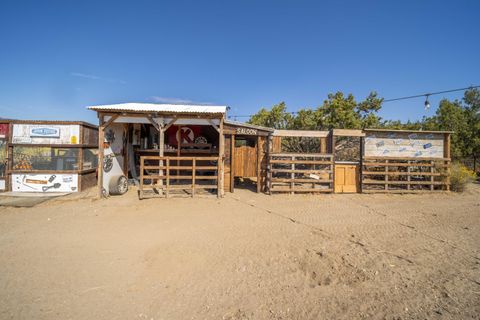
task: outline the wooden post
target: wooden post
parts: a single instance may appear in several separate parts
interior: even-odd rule
[[[291,171],[292,169],[291,176],[291,183],[290,181],[291,194],[293,194],[295,193],[294,190],[295,185],[293,180],[295,179],[295,165],[294,160],[295,162],[295,158],[296,157],[292,156]]]
[[[196,159],[195,156],[192,160],[192,197],[196,196],[195,195],[196,172]]]
[[[260,151],[261,153],[260,146],[260,136],[257,136],[256,146],[257,156],[257,166],[256,170],[257,178],[257,186],[256,191],[258,194],[261,190],[261,162]]]
[[[230,162],[231,167],[230,172],[230,192],[232,193],[234,192],[235,170],[234,171],[235,165],[235,141],[235,136],[233,133],[231,136],[231,149],[230,153],[231,157]]]
[[[447,182],[446,189],[448,191],[450,191],[450,185],[451,165],[451,153],[450,149],[451,141],[451,134],[446,132],[445,136],[444,147],[444,157],[445,159],[446,157],[448,162],[442,162],[443,164],[447,163],[446,171],[446,184]],[[442,176],[442,180],[443,182],[443,178]]]
[[[223,184],[224,178],[224,167],[223,163],[224,159],[224,144],[223,123],[224,120],[223,117],[220,119],[219,132],[219,147],[218,162],[217,179],[218,185],[217,196],[219,197],[223,197],[224,193],[224,182]]]
[[[139,195],[140,201],[143,197],[143,193],[144,177],[144,160],[143,156],[140,156],[140,173],[139,190]]]
[[[167,199],[169,197],[170,183],[170,160],[168,157],[166,160],[166,189],[165,194]]]
[[[430,179],[430,190],[433,191],[434,189],[434,161],[432,160],[431,159],[430,164],[431,164],[430,171],[431,174]]]
[[[181,153],[181,141],[182,137],[181,130],[181,126],[177,126],[178,129],[177,130],[178,135],[177,144],[177,157],[180,157]],[[177,168],[181,166],[181,163],[179,159],[178,160],[177,158],[176,163]],[[176,170],[177,179],[177,183],[181,183],[178,180],[179,173],[179,169]]]
[[[268,141],[267,152],[267,179],[266,183],[268,190],[268,194],[271,195],[272,193],[271,188],[272,190],[272,164],[270,160],[271,160],[271,153],[273,149],[273,138],[272,134],[269,134],[267,141]]]
[[[407,167],[407,182],[408,182],[407,186],[407,190],[410,190],[411,188],[410,182],[411,180],[411,175],[410,177],[411,169],[411,165],[410,167],[411,162],[409,159],[407,162],[408,166]]]
[[[104,130],[105,130],[104,123],[104,117],[102,113],[99,113],[99,132],[98,130],[99,137],[98,142],[99,140],[98,161],[98,194],[100,198],[103,196],[103,173],[104,151],[104,137],[105,139]]]
[[[333,130],[331,130],[330,133],[331,134],[330,145],[332,156],[332,186],[333,186],[332,190],[335,194],[335,183],[336,173],[336,169],[335,160],[336,162],[335,155],[335,137],[333,134]]]
[[[388,181],[389,183],[389,177],[388,172],[389,174],[389,168],[388,163],[389,165],[389,160],[387,160],[389,159],[385,160],[385,187],[384,185],[385,190],[389,190]]]
[[[159,156],[163,158],[164,156],[164,133],[163,125],[160,125],[159,128],[158,132],[159,134]],[[160,185],[163,193],[163,178],[160,178]],[[159,166],[162,167],[163,167],[164,164],[163,159],[161,160],[159,160]],[[160,170],[159,171],[159,176],[163,176],[163,169],[162,169]]]

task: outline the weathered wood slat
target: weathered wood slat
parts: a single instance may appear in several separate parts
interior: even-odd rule
[[[288,192],[303,193],[301,192],[310,193],[330,193],[334,191],[331,189],[313,189],[293,188],[295,189],[287,188],[273,188],[270,190],[272,193],[277,192]]]
[[[445,176],[448,174],[444,173],[440,173],[422,172],[416,172],[412,171],[408,172],[396,172],[376,171],[363,171],[362,174],[365,175],[379,175],[400,176]]]
[[[390,181],[378,180],[363,180],[362,183],[365,184],[370,184],[385,185],[383,184],[390,185],[446,185],[446,182],[440,181],[433,181],[429,180],[421,181],[396,181],[388,180]]]
[[[218,189],[218,184],[219,178],[218,174],[212,175],[197,175],[197,171],[211,171],[218,172],[218,166],[207,165],[203,165],[198,166],[199,162],[212,161],[218,161],[219,157],[182,157],[176,156],[172,157],[164,156],[141,156],[140,163],[140,199],[145,198],[144,189],[156,192],[158,196],[170,197],[170,190],[183,190],[191,193],[192,197],[196,196],[196,190],[201,189]],[[191,181],[187,184],[171,184],[171,180]],[[200,181],[212,181],[214,185],[199,184]],[[158,165],[152,165],[150,162],[147,166],[144,161],[158,161]],[[145,170],[156,170],[156,173],[151,174]],[[154,183],[146,184],[145,181],[156,182]],[[171,172],[176,170],[176,175]],[[164,161],[167,165],[162,165]],[[165,187],[162,183],[166,182]],[[174,165],[171,166],[172,160]]]
[[[296,173],[310,173],[325,174],[333,172],[331,170],[317,169],[297,169],[293,171],[295,172]],[[292,171],[291,169],[271,169],[269,170],[273,173],[291,173]]]
[[[311,179],[293,178],[295,179],[287,178],[272,178],[272,182],[285,182],[304,183],[330,183],[334,181],[330,179],[324,180],[318,179],[309,178]]]
[[[322,164],[329,165],[333,163],[330,161],[325,161],[307,160],[287,160],[289,159],[283,160],[277,160],[274,159],[270,160],[270,163],[274,163],[291,164]]]

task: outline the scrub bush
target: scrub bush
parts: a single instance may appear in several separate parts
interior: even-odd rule
[[[465,190],[466,185],[475,181],[476,179],[476,174],[461,163],[456,162],[451,164],[451,176],[450,178],[452,191],[461,192]]]

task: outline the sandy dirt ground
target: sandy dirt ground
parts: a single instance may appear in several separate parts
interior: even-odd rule
[[[239,190],[220,200],[215,198],[138,200],[135,192],[105,200],[94,200],[92,192],[54,199],[31,208],[0,208],[0,319],[459,319],[480,319],[480,189],[477,185],[464,194],[402,195],[280,195],[270,196]]]

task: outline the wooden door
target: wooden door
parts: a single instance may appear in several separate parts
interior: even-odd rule
[[[335,193],[354,193],[358,192],[359,177],[358,174],[358,166],[354,165],[336,164],[335,167],[335,174],[334,189]]]

